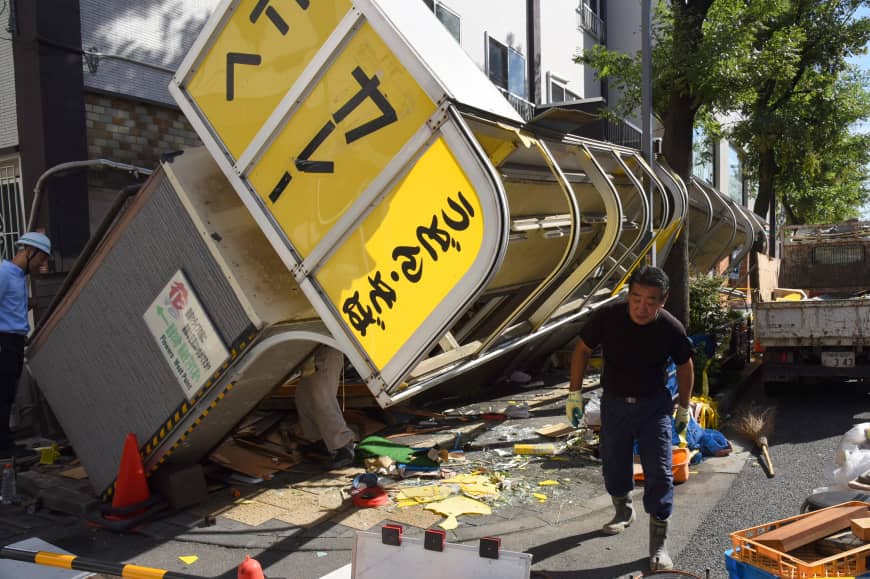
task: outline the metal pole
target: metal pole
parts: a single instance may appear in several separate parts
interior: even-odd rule
[[[114,575],[126,579],[203,579],[202,577],[188,574],[130,564],[109,562],[70,555],[43,551],[31,551],[9,547],[2,547],[0,551],[0,558],[4,558],[56,568]]]
[[[652,58],[651,54],[652,42],[652,0],[642,0],[642,76],[641,99],[642,133],[642,151],[649,166],[654,170],[654,156],[652,144]],[[648,239],[653,239],[654,227],[653,209],[654,205],[652,180],[647,178],[645,185],[650,207],[650,213],[651,217],[649,222]],[[651,244],[650,253],[650,265],[655,266],[657,261],[655,244]]]

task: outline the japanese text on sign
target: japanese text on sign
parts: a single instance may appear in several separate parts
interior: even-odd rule
[[[188,85],[189,94],[234,159],[239,157],[344,15],[350,10],[351,4],[345,0],[332,0],[328,2],[305,0],[242,0],[216,37],[214,42],[200,62]]]
[[[182,272],[178,271],[142,316],[168,364],[183,390],[189,401],[227,358],[228,353]]]
[[[357,31],[259,158],[254,163],[246,177],[300,255],[307,256],[349,207],[435,111],[435,105],[368,23],[364,24]]]
[[[446,228],[440,227],[438,215],[433,215],[429,224],[416,227],[416,245],[397,245],[392,252],[392,258],[400,268],[403,275],[394,270],[389,274],[393,283],[398,283],[403,278],[413,284],[419,283],[423,277],[426,255],[420,255],[422,248],[433,262],[437,262],[440,255],[452,249],[458,252],[462,251],[461,243],[453,235],[468,228],[471,220],[475,215],[474,210],[461,191],[457,192],[458,202],[448,196],[446,202],[450,209],[457,214],[456,219],[448,215],[446,210],[441,210],[441,216]],[[373,276],[369,276],[368,302],[364,303],[357,289],[342,305],[341,310],[354,330],[364,337],[370,325],[374,324],[382,330],[386,329],[385,320],[379,315],[387,313],[383,310],[391,309],[398,298],[396,290],[383,279],[381,270],[377,270]]]
[[[484,224],[479,200],[473,187],[441,138],[425,152],[403,180],[366,219],[356,235],[352,236],[337,250],[317,276],[345,323],[375,363],[382,367],[404,344],[471,268],[482,244]]]

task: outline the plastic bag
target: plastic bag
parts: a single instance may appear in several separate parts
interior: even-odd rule
[[[591,398],[585,403],[584,414],[584,420],[586,425],[590,427],[596,426],[600,427],[601,423],[601,419],[600,400],[597,398]]]
[[[834,459],[835,467],[831,473],[832,479],[840,485],[844,485],[870,469],[870,440],[868,436],[870,432],[870,423],[861,423],[853,427],[845,433],[837,449]]]
[[[860,450],[870,450],[870,423],[861,423],[853,427],[845,433],[837,449],[835,459],[835,463],[840,466],[844,466],[846,459],[846,454]]]

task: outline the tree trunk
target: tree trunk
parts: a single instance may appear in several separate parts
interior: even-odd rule
[[[663,155],[677,174],[687,183],[691,175],[692,161],[692,139],[695,110],[690,97],[672,92],[668,104],[668,111],[664,118],[664,135],[662,145]],[[689,315],[689,285],[688,254],[689,222],[686,218],[681,232],[674,244],[666,261],[662,266],[670,278],[671,286],[667,307],[670,312],[685,325],[688,325]]]
[[[771,225],[769,233],[768,246],[768,255],[776,257],[775,245],[776,229],[775,224],[775,209],[776,204],[774,184],[774,177],[776,170],[776,164],[773,149],[766,148],[760,152],[758,171],[758,194],[753,209],[755,213],[762,217],[767,216]]]

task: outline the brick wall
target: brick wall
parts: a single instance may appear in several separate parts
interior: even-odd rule
[[[200,145],[200,141],[182,113],[176,109],[107,95],[85,94],[86,122],[88,134],[88,153],[90,159],[103,158],[149,168],[155,167],[161,155],[169,152]]]

